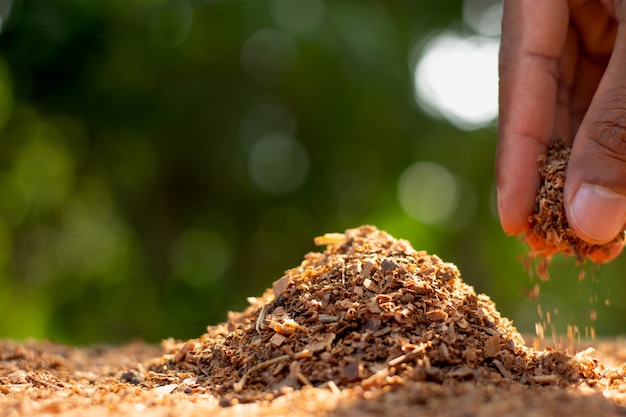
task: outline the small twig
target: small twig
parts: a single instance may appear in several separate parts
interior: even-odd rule
[[[36,378],[31,375],[27,375],[26,378],[30,380],[33,384],[37,384],[57,389],[62,388],[66,387],[65,386],[60,380],[56,382],[62,385],[60,386],[52,383]]]
[[[261,324],[263,321],[265,317],[266,312],[267,304],[264,304],[261,309],[255,326],[256,330],[259,335],[261,334]]]
[[[508,369],[506,369],[502,362],[497,359],[493,359],[493,363],[503,377],[510,379],[514,379],[513,375],[511,373]]]
[[[389,376],[389,369],[385,368],[378,371],[367,378],[361,381],[361,386],[366,389],[368,389],[377,384],[381,384],[384,379]]]
[[[312,386],[311,382],[307,379],[305,375],[300,372],[297,372],[296,375],[298,380],[304,385],[308,386]]]
[[[530,380],[535,383],[540,384],[556,384],[559,380],[559,379],[558,375],[554,374],[549,374],[547,375],[540,375],[530,376]]]
[[[278,357],[267,360],[254,366],[246,371],[240,380],[233,385],[235,392],[240,392],[242,391],[247,379],[250,374],[273,364],[292,357],[291,355],[283,355]]]
[[[328,382],[328,387],[333,394],[337,394],[341,392],[333,380],[329,381]]]
[[[407,353],[399,356],[389,361],[388,364],[389,367],[393,367],[402,363],[406,362],[419,354],[424,353],[427,346],[423,345],[422,345]]]

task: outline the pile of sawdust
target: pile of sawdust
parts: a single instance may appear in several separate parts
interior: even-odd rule
[[[317,245],[328,245],[324,253],[308,253],[300,266],[287,271],[262,297],[249,299],[251,305],[243,312],[230,314],[227,323],[208,327],[208,332],[199,338],[182,343],[167,342],[168,353],[152,362],[144,384],[162,384],[175,381],[189,393],[204,392],[219,398],[223,404],[267,400],[305,386],[325,387],[332,391],[349,388],[371,391],[392,389],[409,381],[429,381],[441,384],[462,380],[473,380],[481,384],[516,383],[530,385],[569,385],[585,378],[589,381],[597,377],[594,362],[584,358],[573,359],[559,351],[538,352],[525,346],[521,337],[508,319],[501,317],[492,301],[463,282],[455,266],[423,251],[415,251],[407,241],[396,239],[369,225],[340,234],[330,234],[316,239]]]
[[[571,144],[560,139],[550,147],[546,156],[539,156],[538,161],[540,165],[539,170],[541,177],[541,185],[536,197],[534,214],[530,216],[529,220],[531,224],[532,233],[541,240],[545,242],[545,246],[556,252],[575,256],[578,262],[583,262],[587,259],[589,254],[602,252],[608,255],[616,244],[624,244],[626,235],[623,231],[611,241],[604,244],[592,244],[584,241],[578,237],[570,227],[565,214],[563,201],[563,194],[567,165],[571,151]],[[540,250],[534,254],[542,255]]]

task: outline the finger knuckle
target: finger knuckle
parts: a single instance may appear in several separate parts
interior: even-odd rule
[[[611,119],[606,119],[595,126],[594,134],[589,138],[592,140],[605,152],[614,157],[620,157],[626,159],[626,113],[617,118]]]

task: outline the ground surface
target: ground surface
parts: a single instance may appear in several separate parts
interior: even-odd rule
[[[609,381],[596,382],[591,386],[583,381],[579,384],[564,386],[523,385],[505,378],[496,383],[477,380],[436,382],[411,381],[388,390],[368,392],[356,387],[339,390],[308,388],[288,393],[273,400],[224,407],[216,398],[206,394],[185,393],[184,383],[172,384],[166,381],[160,386],[156,383],[134,385],[129,379],[128,369],[144,372],[151,361],[163,353],[163,347],[136,343],[120,347],[97,347],[77,348],[51,343],[2,341],[0,345],[0,416],[52,415],[63,416],[135,415],[158,416],[180,415],[247,416],[347,416],[351,415],[368,416],[386,415],[463,416],[545,416],[558,415],[579,416],[600,415],[607,416],[626,416],[626,389],[616,385],[606,390]],[[600,360],[599,366],[616,366],[626,360],[626,340],[607,340],[579,346],[593,346],[597,349],[592,355]]]
[[[314,240],[326,250],[307,254],[300,265],[285,272],[261,297],[249,297],[250,306],[241,312],[229,313],[227,322],[212,326],[201,337],[185,341],[165,340],[160,347],[138,343],[117,347],[75,347],[43,342],[0,341],[0,417],[51,415],[70,416],[131,415],[160,416],[375,416],[554,416],[626,416],[626,340],[595,341],[561,350],[527,343],[507,318],[502,317],[491,300],[466,284],[455,266],[369,225],[337,234],[328,234]]]

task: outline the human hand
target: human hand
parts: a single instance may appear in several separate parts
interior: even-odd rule
[[[545,256],[558,252],[559,248],[550,245],[530,232],[529,217],[532,213],[539,184],[537,157],[546,154],[549,145],[559,138],[574,138],[564,189],[564,207],[569,225],[579,238],[590,243],[610,242],[622,229],[626,220],[626,25],[624,0],[564,0],[556,1],[534,0],[505,0],[500,58],[500,105],[499,140],[496,158],[496,179],[498,190],[498,210],[503,229],[510,235],[526,234],[529,244],[535,253]],[[607,250],[587,255],[594,262],[605,262],[617,256],[624,247],[620,244]]]

